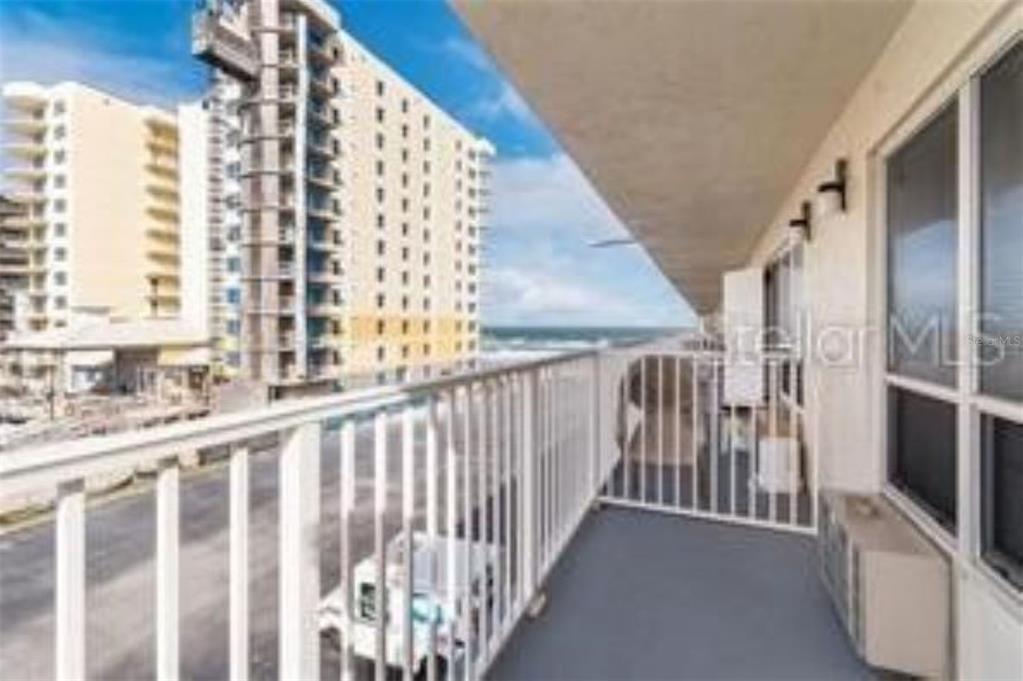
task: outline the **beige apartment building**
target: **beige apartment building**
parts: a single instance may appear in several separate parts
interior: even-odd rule
[[[242,191],[243,197],[241,366],[245,376],[279,387],[335,382],[343,377],[404,376],[410,370],[474,357],[478,343],[479,248],[485,192],[486,162],[493,152],[491,145],[469,133],[342,31],[338,12],[322,0],[305,0],[283,4],[270,0],[252,0],[234,5],[212,5],[195,15],[192,50],[204,60],[242,80]]]
[[[28,229],[24,218],[25,208],[19,204],[10,200],[6,196],[0,195],[0,340],[4,339],[8,334],[14,330],[15,312],[19,293],[23,292],[27,284],[27,269],[28,255],[27,251]]]
[[[16,313],[18,330],[40,331],[67,326],[74,310],[107,310],[111,315],[136,318],[176,315],[179,308],[178,157],[176,117],[153,107],[135,105],[78,83],[66,82],[51,86],[18,82],[4,84],[4,152],[9,160],[3,179],[10,198],[24,206],[26,214],[7,223],[25,229],[27,257],[25,261],[27,303]]]

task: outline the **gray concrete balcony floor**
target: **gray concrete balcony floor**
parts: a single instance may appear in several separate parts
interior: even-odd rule
[[[608,507],[587,517],[552,573],[546,587],[547,605],[537,619],[524,618],[488,675],[495,680],[530,680],[793,679],[867,679],[875,675],[855,654],[817,576],[815,547],[812,537],[649,512]]]

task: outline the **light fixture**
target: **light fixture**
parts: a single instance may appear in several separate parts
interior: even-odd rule
[[[811,239],[811,205],[809,201],[804,201],[801,205],[801,217],[790,220],[789,225],[790,229],[800,230],[805,241],[809,242]]]
[[[847,208],[847,181],[848,165],[846,159],[841,158],[836,161],[834,171],[834,178],[818,185],[818,207],[821,215],[831,215],[837,212],[845,212]]]

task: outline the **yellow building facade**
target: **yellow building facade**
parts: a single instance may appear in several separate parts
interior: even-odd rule
[[[139,106],[77,83],[67,82],[51,86],[17,82],[4,84],[4,150],[9,162],[4,171],[5,190],[28,211],[22,218],[28,237],[26,304],[16,312],[15,324],[20,330],[35,331],[64,327],[75,310],[105,309],[115,316],[135,318],[176,315],[179,309],[178,138],[175,115],[151,107]]]

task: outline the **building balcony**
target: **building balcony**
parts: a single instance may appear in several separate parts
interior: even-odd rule
[[[4,170],[4,174],[10,178],[23,181],[33,182],[46,178],[46,170],[40,162],[30,165],[22,165],[10,167]]]
[[[37,159],[45,157],[46,151],[46,146],[41,142],[37,142],[29,140],[18,140],[20,141],[7,142],[3,146],[4,151],[12,157],[20,158]]]
[[[816,575],[811,490],[805,492],[805,516],[770,514],[790,503],[788,495],[758,489],[730,446],[711,445],[727,422],[707,383],[721,365],[707,352],[673,339],[651,348],[589,352],[420,383],[289,402],[184,424],[9,453],[0,460],[0,480],[11,495],[59,486],[52,530],[42,528],[58,556],[17,593],[56,603],[54,656],[39,654],[43,645],[16,615],[2,625],[17,671],[27,676],[78,676],[85,663],[100,676],[113,676],[129,656],[135,673],[153,664],[170,675],[237,677],[255,656],[283,678],[336,678],[344,667],[361,679],[375,667],[451,663],[452,676],[518,678],[614,678],[742,677],[824,678],[869,676],[847,642]],[[393,622],[386,647],[365,646],[341,633],[359,625],[383,642],[381,626],[357,624],[355,595],[371,587],[383,593],[385,572],[365,567],[382,560],[395,600],[378,601]],[[84,497],[87,480],[138,467],[156,471],[153,494],[121,496],[121,500],[94,510]],[[120,605],[106,612],[102,627],[111,635],[102,648],[86,646],[87,614],[75,605],[99,591]],[[441,618],[431,658],[408,598],[413,586]],[[229,451],[230,465],[181,477],[181,452]],[[210,516],[203,498],[226,493],[231,512]],[[37,560],[24,543],[5,550],[5,564]],[[429,554],[480,581],[454,579],[455,570],[425,571]],[[303,379],[338,376],[332,364],[311,362]],[[102,550],[113,571],[86,571],[86,556]],[[201,577],[220,559],[231,561],[227,582]],[[277,477],[269,497],[255,503],[250,491]],[[356,512],[355,491],[371,490],[368,513]],[[239,443],[276,442],[266,456]],[[296,336],[286,331],[275,337],[275,348],[293,345]],[[549,605],[538,619],[527,614],[544,594]],[[340,575],[361,585],[332,593]],[[310,348],[330,348],[331,336],[314,336]],[[140,632],[155,631],[155,648],[140,644]],[[407,659],[401,631],[417,636]],[[135,617],[142,602],[158,604],[144,618]],[[666,423],[694,423],[695,431],[664,427]],[[138,556],[139,543],[154,547],[146,560]],[[265,557],[276,554],[282,558],[268,573]],[[208,529],[196,535],[187,530],[198,520]],[[208,547],[226,542],[230,558]],[[413,527],[415,515],[437,520]],[[279,590],[261,586],[271,575]],[[415,545],[414,557],[400,547]]]

